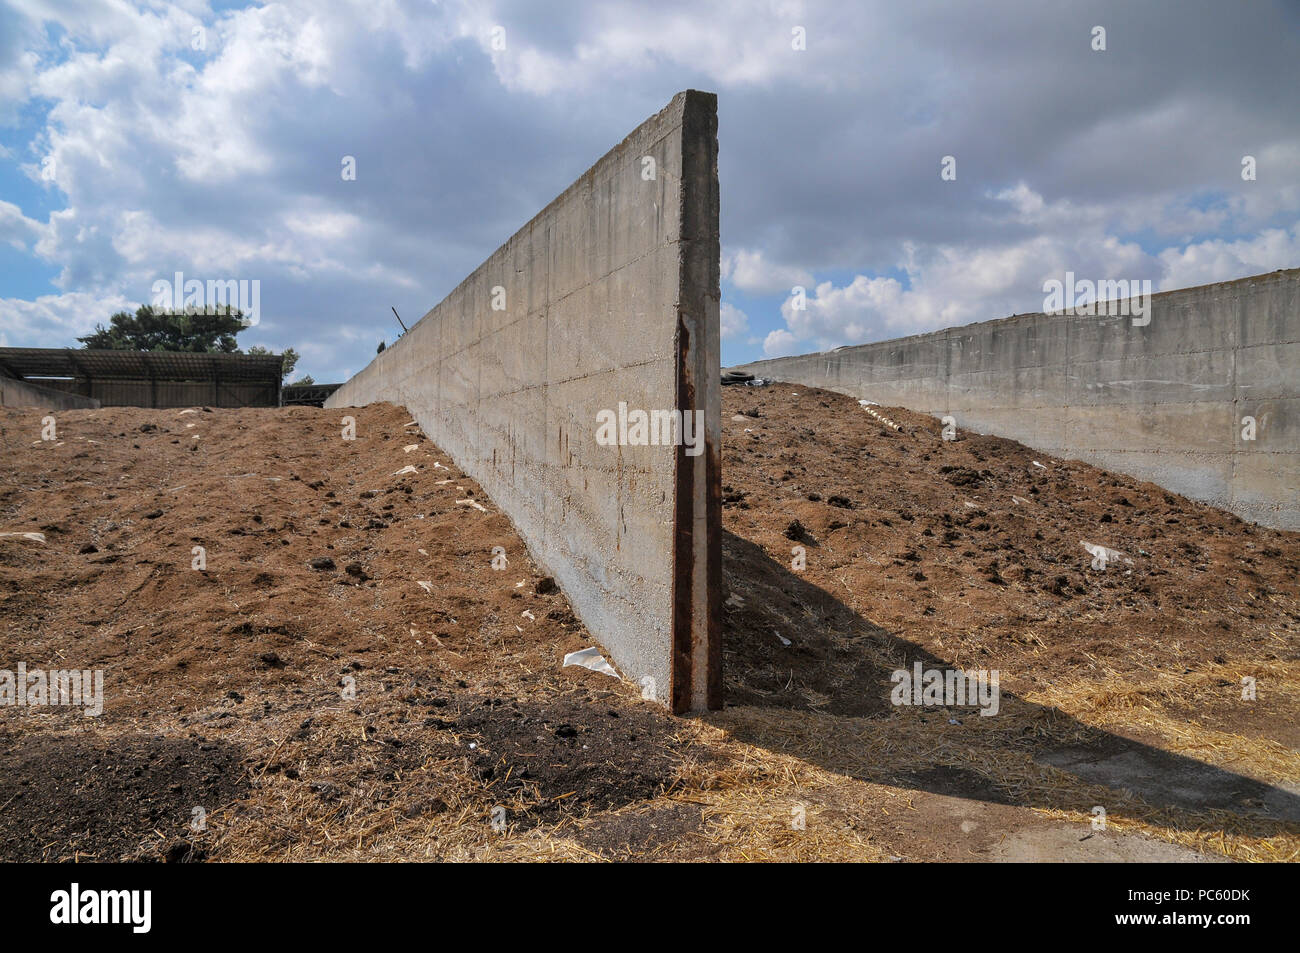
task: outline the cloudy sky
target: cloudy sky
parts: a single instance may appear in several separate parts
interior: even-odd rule
[[[1300,0],[1056,0],[816,2],[433,3],[428,0],[295,0],[265,4],[0,0],[0,346],[68,346],[115,310],[150,301],[155,280],[173,277],[260,280],[261,320],[240,342],[301,351],[300,373],[343,381],[396,336],[390,304],[411,324],[602,154],[683,88],[719,93],[724,363],[870,341],[1043,308],[1043,281],[1065,276],[1150,279],[1158,291],[1300,265]],[[807,309],[789,307],[794,285],[807,288]],[[343,179],[344,156],[355,158],[356,180]],[[947,155],[956,178],[940,175]]]

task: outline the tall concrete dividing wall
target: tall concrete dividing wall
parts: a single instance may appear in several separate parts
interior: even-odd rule
[[[338,409],[386,400],[406,406],[430,437],[479,483],[514,523],[536,561],[556,578],[582,621],[609,651],[622,672],[675,711],[721,707],[720,583],[719,195],[717,173],[716,96],[689,90],[641,125],[518,232],[392,346],[330,397],[325,406]],[[664,411],[699,412],[704,431],[696,445],[637,445],[637,427],[628,427],[628,446],[598,443],[598,414]],[[685,426],[675,433],[686,441],[695,433]],[[483,540],[486,567],[494,540]]]
[[[1075,458],[1150,481],[1268,526],[1300,530],[1300,268],[1153,295],[1148,324],[1129,316],[1028,314],[884,342],[753,363],[736,368],[760,376],[814,386],[938,416],[953,415],[959,427],[1007,437],[1061,457]],[[1255,418],[1255,440],[1243,439],[1243,417]]]

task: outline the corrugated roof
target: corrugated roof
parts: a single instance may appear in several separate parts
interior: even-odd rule
[[[277,385],[281,378],[282,356],[215,353],[39,348],[0,348],[0,370],[18,378],[41,377],[68,377],[98,379],[172,380],[274,381]]]

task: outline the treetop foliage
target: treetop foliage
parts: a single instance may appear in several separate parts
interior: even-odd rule
[[[77,339],[85,348],[95,349],[205,353],[243,353],[238,346],[236,336],[245,329],[242,310],[227,307],[223,310],[189,310],[181,312],[157,309],[150,305],[143,305],[134,314],[121,310],[111,316],[108,327],[97,324],[93,333]],[[282,376],[287,378],[300,358],[298,353],[290,347],[283,354]],[[247,353],[254,355],[275,355],[271,350],[261,346],[249,347]]]

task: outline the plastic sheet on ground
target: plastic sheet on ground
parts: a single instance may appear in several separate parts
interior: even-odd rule
[[[599,652],[595,646],[568,654],[563,659],[563,667],[577,666],[618,678],[618,673]]]

